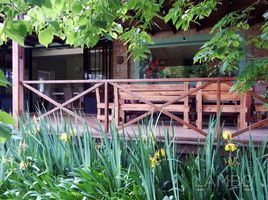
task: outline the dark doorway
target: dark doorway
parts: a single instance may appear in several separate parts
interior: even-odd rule
[[[105,40],[99,42],[99,43],[96,47],[92,48],[88,48],[84,49],[84,78],[85,80],[89,79],[94,80],[107,79],[111,79],[112,77],[112,64],[111,60],[112,54],[112,42]],[[84,111],[85,113],[96,114],[97,112],[97,108],[96,95],[92,93],[90,93],[84,97]],[[85,84],[84,88],[88,88],[92,86],[93,85],[87,84]],[[101,89],[100,92],[102,92]]]

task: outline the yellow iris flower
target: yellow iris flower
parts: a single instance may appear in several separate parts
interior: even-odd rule
[[[231,131],[227,130],[225,131],[224,131],[222,135],[224,140],[226,140],[230,139],[231,140],[232,139],[232,135]]]
[[[163,148],[159,149],[161,150],[156,151],[152,157],[150,157],[150,164],[151,168],[153,168],[158,165],[158,162],[160,158],[164,158],[166,155],[165,149]]]
[[[165,149],[163,148],[161,148],[159,152],[160,152],[161,157],[163,157],[163,159],[166,155]]]
[[[21,170],[24,170],[27,166],[27,164],[26,163],[22,161],[19,166]]]
[[[152,157],[150,157],[150,164],[151,168],[155,168],[153,167],[157,166],[158,162],[156,158]]]
[[[36,127],[35,129],[34,127],[34,133],[37,134],[40,132],[40,127]]]
[[[68,140],[68,137],[66,133],[61,133],[60,135],[60,139],[65,142],[69,141]]]
[[[230,143],[229,143],[225,145],[225,151],[229,151],[233,152],[238,148],[234,145],[236,144]]]

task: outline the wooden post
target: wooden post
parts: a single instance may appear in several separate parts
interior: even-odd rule
[[[246,104],[246,93],[242,93],[240,99],[240,107],[239,122],[240,122],[239,125],[239,130],[246,128],[247,125],[246,120],[247,105]]]
[[[202,129],[203,118],[201,117],[203,117],[202,114],[203,113],[202,108],[202,89],[201,89],[197,92],[196,96],[197,116],[197,124],[196,124],[199,129]],[[202,86],[202,82],[197,82],[196,87],[198,87]]]
[[[217,105],[217,118],[219,118],[219,123],[217,129],[217,137],[219,137],[220,131],[220,113],[221,107],[220,109],[221,103],[221,81],[219,80],[217,80],[217,103],[216,101]]]
[[[105,102],[104,111],[104,118],[105,116],[104,124],[104,128],[106,133],[110,132],[109,131],[109,99],[108,86],[108,82],[105,82],[104,87],[104,102],[105,100],[104,104]]]
[[[13,116],[16,122],[17,127],[18,125],[18,116],[20,116],[24,110],[24,89],[21,83],[19,82],[24,80],[24,48],[20,46],[19,45],[19,44],[13,41],[12,44],[12,70],[13,74],[12,91],[12,98],[13,112]]]
[[[96,94],[97,108],[97,118],[100,122],[101,120],[101,108],[100,104],[101,106],[100,92],[99,88],[96,88],[95,92]]]
[[[185,120],[188,124],[189,122],[189,111],[190,113],[189,106],[189,96],[186,96],[184,99],[184,122]],[[187,93],[189,89],[189,82],[184,82],[184,92]],[[184,125],[183,127],[185,128],[189,128],[188,127]]]
[[[115,114],[114,112],[115,124],[117,128],[119,125],[119,107],[118,92],[118,88],[114,86],[113,85],[114,91],[114,106]]]

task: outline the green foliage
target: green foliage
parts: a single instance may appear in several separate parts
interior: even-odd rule
[[[65,119],[60,115],[55,116],[52,123],[50,118],[43,118],[38,121],[32,119],[26,114],[20,131],[22,135],[21,140],[12,140],[0,145],[0,199],[64,199],[68,200],[89,199],[166,199],[201,199],[267,199],[268,167],[268,162],[265,142],[255,149],[251,140],[247,148],[236,144],[239,149],[234,153],[238,164],[234,165],[226,162],[226,154],[220,150],[224,144],[221,138],[215,143],[219,120],[210,119],[207,142],[200,144],[196,154],[189,153],[186,157],[177,154],[177,146],[172,128],[164,130],[164,141],[158,142],[154,135],[154,123],[150,121],[138,127],[135,138],[128,137],[127,133],[119,134],[115,128],[111,126],[111,135],[107,136],[103,131],[100,139],[94,139],[85,123],[78,130],[78,124]],[[164,154],[158,155],[160,149],[164,149]],[[153,163],[151,158],[155,159]]]
[[[0,121],[4,123],[14,125],[15,123],[13,118],[8,114],[7,113],[0,110]]]
[[[95,46],[100,38],[104,37],[110,40],[123,40],[128,47],[129,55],[134,57],[135,60],[143,59],[150,52],[147,45],[153,43],[151,36],[146,32],[152,28],[153,18],[163,18],[166,23],[170,21],[175,25],[176,29],[188,30],[192,22],[197,23],[201,20],[209,16],[216,9],[220,2],[215,0],[206,0],[198,2],[190,0],[183,1],[179,0],[171,3],[171,7],[167,13],[163,13],[164,0],[157,1],[131,0],[127,1],[111,0],[112,1],[102,0],[97,1],[89,0],[46,0],[42,1],[32,0],[23,1],[19,0],[10,1],[6,0],[0,3],[0,10],[1,16],[4,20],[3,26],[0,27],[0,44],[4,43],[9,37],[23,45],[23,40],[27,34],[36,33],[41,44],[47,46],[53,41],[53,37],[56,36],[66,41],[66,43],[74,46],[91,47]],[[216,33],[210,41],[205,44],[195,58],[195,62],[208,63],[218,61],[221,74],[230,74],[238,68],[239,62],[245,55],[244,48],[246,44],[253,44],[259,48],[267,48],[267,22],[262,26],[262,34],[251,38],[250,41],[244,41],[244,38],[237,32],[249,29],[248,19],[251,11],[254,6],[263,3],[259,0],[249,7],[243,10],[232,12],[223,17],[212,29],[212,33]],[[22,18],[22,14],[25,19],[13,20],[17,18]],[[267,20],[267,13],[263,15]]]
[[[268,61],[268,57],[262,57],[264,58],[255,59],[247,63],[245,68],[238,77],[238,82],[233,86],[232,90],[245,91],[246,91],[252,87],[260,78],[266,80],[268,80],[268,72],[267,74],[268,68],[268,64],[267,66]]]
[[[266,22],[264,24],[261,28],[261,34],[256,36],[252,38],[252,43],[258,48],[264,49],[268,49],[268,21],[267,23],[268,19],[268,12],[265,12],[263,15],[264,18]]]
[[[5,76],[3,71],[0,70],[0,86],[4,86],[5,87],[9,85],[11,84],[7,81],[7,80]]]
[[[16,124],[15,123],[13,118],[7,113],[0,110],[0,143],[4,143],[6,140],[10,139],[13,129],[12,125]],[[11,85],[10,84],[7,80],[3,72],[3,71],[0,70],[0,88],[1,86],[4,87]]]
[[[27,31],[27,27],[24,21],[21,20],[17,21],[12,21],[12,23],[5,22],[7,23],[4,30],[6,35],[11,39],[18,42],[20,45],[24,45],[24,38],[26,37]]]
[[[189,29],[190,23],[193,22],[198,23],[198,20],[204,19],[204,18],[209,16],[210,15],[212,11],[216,9],[217,4],[219,4],[219,1],[215,0],[208,0],[202,1],[196,4],[194,1],[188,0],[185,1],[179,0],[174,3],[172,8],[169,10],[168,14],[164,17],[164,21],[167,23],[170,19],[174,25],[175,25],[177,30],[181,28],[185,31]]]
[[[215,33],[211,40],[205,43],[202,47],[200,51],[195,55],[194,59],[194,63],[207,63],[209,64],[217,61],[217,67],[214,69],[220,68],[220,72],[223,74],[230,74],[238,69],[240,60],[245,57],[245,53],[244,49],[245,41],[239,33],[239,31],[243,30],[247,30],[249,27],[247,20],[249,14],[252,9],[247,9],[240,12],[233,12],[223,17],[220,21],[216,23],[212,29],[211,33]]]
[[[231,74],[235,72],[239,69],[239,65],[242,59],[245,59],[247,55],[247,62],[245,67],[241,74],[239,74],[237,83],[233,89],[240,91],[243,90],[243,91],[247,90],[257,81],[261,79],[268,80],[267,67],[268,62],[267,57],[258,58],[258,59],[250,55],[246,54],[246,50],[248,45],[252,45],[260,49],[267,49],[268,33],[268,25],[267,21],[268,17],[267,11],[263,16],[265,20],[264,24],[261,28],[261,34],[252,36],[246,40],[241,33],[249,29],[250,25],[249,26],[248,21],[250,14],[256,5],[261,5],[262,1],[256,1],[256,2],[244,10],[232,12],[225,16],[213,26],[211,33],[214,33],[212,39],[204,44],[199,52],[194,56],[194,62],[205,63],[209,64],[213,63],[217,63],[214,68],[215,71],[219,69],[221,74]]]
[[[0,45],[9,38],[18,42],[22,45],[26,34],[36,33],[41,44],[47,46],[52,42],[54,35],[66,41],[66,43],[74,46],[91,47],[95,46],[100,38],[104,37],[110,40],[123,40],[128,47],[129,55],[133,55],[136,60],[144,58],[146,53],[150,53],[147,45],[153,43],[151,37],[146,31],[152,28],[153,18],[164,18],[166,22],[172,19],[173,23],[176,24],[177,29],[181,27],[186,31],[189,27],[190,22],[208,17],[215,8],[218,1],[212,0],[203,1],[195,5],[194,1],[175,1],[172,8],[165,16],[159,15],[164,4],[164,0],[157,1],[155,0],[146,1],[142,0],[131,0],[127,1],[111,0],[110,1],[104,0],[95,1],[91,0],[46,0],[42,1],[32,0],[23,1],[19,0],[0,2],[0,10],[1,16],[4,20],[3,27],[0,28]],[[16,20],[19,16],[25,19]]]
[[[125,43],[125,45],[129,43],[130,44],[128,47],[128,48],[131,53],[129,56],[133,56],[135,60],[136,59],[145,59],[147,58],[146,54],[150,53],[150,51],[146,44],[153,44],[153,42],[147,32],[143,31],[139,28],[133,28],[128,31],[127,31],[122,34],[121,38]]]
[[[38,39],[39,37],[39,42],[45,46],[48,47],[48,45],[52,42],[53,38],[53,32],[51,27],[47,27],[47,28],[39,32]]]

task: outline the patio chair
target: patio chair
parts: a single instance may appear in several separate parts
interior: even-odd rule
[[[137,113],[137,116],[141,112],[153,111],[154,109],[149,105],[143,102],[139,97],[141,97],[151,102],[156,106],[161,107],[167,102],[187,92],[189,88],[189,83],[185,82],[184,84],[140,84],[121,84],[121,86],[125,88],[128,92],[121,89],[115,88],[114,95],[115,101],[114,99],[115,105],[115,122],[117,126],[121,121],[122,125],[126,120],[126,113]],[[190,109],[189,102],[189,96],[185,97],[185,98],[163,108],[163,110],[173,113],[183,113],[183,118],[185,122],[189,123],[189,113]],[[130,91],[132,95],[128,93]]]
[[[80,111],[78,112],[82,111],[82,106],[83,98],[79,98],[81,99],[78,99],[67,105],[67,108],[72,109]],[[64,95],[64,100],[67,101],[72,98],[74,97],[73,91],[71,87],[65,87],[64,89],[63,87]],[[78,88],[78,92],[81,93],[83,90],[83,88]]]
[[[64,97],[65,102],[72,98],[73,97],[72,90],[70,87],[65,87],[64,89],[63,87]],[[73,102],[71,103],[66,106],[68,109],[72,109],[73,107]]]
[[[268,108],[263,105],[265,103],[257,99],[254,99],[254,111],[256,112],[256,116],[255,116],[257,121],[264,119],[262,118],[264,117],[268,117]],[[266,82],[263,82],[255,84],[254,88],[254,92],[258,94],[259,95],[263,95],[261,96],[267,99],[268,97],[267,95],[268,91],[268,83]]]
[[[104,112],[105,108],[105,103],[104,103],[102,98],[101,97],[101,92],[99,88],[98,88],[94,91],[96,92],[97,108],[97,120],[100,122],[105,121],[105,116]],[[109,116],[109,121],[112,121],[114,114],[114,103],[110,103],[110,101],[108,105],[109,113],[110,113]]]
[[[231,87],[225,83],[221,83],[220,88],[221,88],[220,95],[221,113],[230,113],[237,114],[237,124],[239,129],[246,128],[247,124],[246,119],[247,108],[246,101],[246,94],[238,94],[231,92],[229,92]],[[196,123],[198,128],[201,129],[203,128],[203,114],[206,113],[216,113],[218,112],[217,107],[217,84],[216,83],[210,85],[203,89],[199,90],[196,94],[196,101],[197,119]],[[203,84],[199,81],[196,86],[197,87],[201,86]]]

